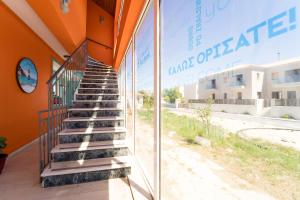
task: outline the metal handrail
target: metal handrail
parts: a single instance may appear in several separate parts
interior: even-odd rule
[[[48,86],[48,109],[40,111],[38,114],[39,126],[39,139],[40,173],[47,167],[51,168],[51,160],[52,162],[51,152],[52,148],[58,144],[58,133],[65,128],[63,121],[68,115],[67,110],[72,104],[75,94],[76,96],[77,89],[83,77],[83,73],[88,63],[88,54],[87,50],[88,40],[85,40],[67,59],[63,64],[50,78],[47,82]]]
[[[58,76],[58,75],[68,64],[69,63],[70,63],[75,54],[79,52],[82,48],[82,47],[86,46],[85,47],[87,51],[87,45],[88,39],[87,39],[83,41],[80,46],[76,48],[70,56],[68,56],[67,60],[65,60],[63,64],[61,66],[50,78],[47,82],[48,85],[54,78]],[[86,55],[86,63],[87,61],[87,53]]]

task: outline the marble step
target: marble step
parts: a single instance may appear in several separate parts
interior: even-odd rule
[[[119,108],[105,108],[96,107],[92,108],[73,108],[68,110],[69,116],[72,117],[94,117],[111,116],[121,116],[123,113],[123,109]]]
[[[129,151],[126,143],[112,143],[112,141],[96,141],[98,142],[94,142],[72,143],[66,143],[55,146],[51,151],[53,163],[54,162],[72,161],[81,160],[87,160],[99,158],[103,158],[119,156],[127,156]],[[121,140],[119,141],[123,141],[125,140]]]
[[[107,127],[109,128],[87,128],[69,129],[65,129],[58,133],[59,142],[60,144],[67,143],[77,143],[87,141],[93,142],[96,141],[117,140],[122,140],[126,139],[126,129],[123,127],[115,127],[117,128],[111,127]]]
[[[78,93],[80,94],[76,94],[76,100],[118,100],[120,95],[119,94],[115,94],[101,93],[102,94],[96,93],[92,94],[82,93]]]
[[[111,79],[97,79],[89,78],[86,78],[82,79],[81,83],[90,83],[94,84],[103,83],[114,84],[118,82],[117,80]]]
[[[97,159],[84,160],[84,162],[82,162],[82,160],[71,161],[61,162],[53,162],[51,163],[51,167],[52,171],[61,170],[72,169],[76,169],[84,167],[95,167],[99,166],[108,165],[130,163],[129,158],[129,156],[120,156],[118,157],[99,158]]]
[[[106,81],[111,81],[109,82],[114,81],[114,82],[118,81],[118,80],[114,78],[100,77],[84,77],[81,82],[96,82],[103,81],[101,82]]]
[[[117,76],[118,78],[118,74],[115,72],[110,70],[94,69],[94,70],[90,68],[86,68],[84,72],[84,73],[88,72],[89,75],[90,73],[106,76]]]
[[[110,76],[98,75],[88,74],[87,76],[86,73],[83,77],[82,81],[89,80],[104,80],[102,81],[112,80],[116,81],[117,79],[117,77]]]
[[[65,128],[75,129],[78,128],[93,128],[112,127],[120,127],[124,126],[124,119],[123,117],[115,116],[105,116],[101,117],[97,117],[93,118],[89,117],[77,117],[67,118],[63,121],[65,126]]]
[[[86,67],[85,70],[88,71],[104,72],[115,73],[116,75],[116,72],[112,69],[105,69],[90,67]]]
[[[98,61],[99,60],[92,59],[88,59],[88,64],[93,64],[102,65],[108,67],[112,67],[110,66]]]
[[[112,67],[101,64],[93,63],[89,63],[88,62],[87,67],[91,68],[106,69],[112,69]]]
[[[104,72],[94,71],[86,70],[84,73],[84,75],[98,75],[110,77],[117,77],[116,73],[110,72]]]
[[[127,145],[126,140],[108,140],[104,141],[87,141],[76,143],[65,143],[56,145],[51,151],[51,153],[69,152],[78,151],[92,150],[97,149],[116,148],[123,148],[127,147]]]
[[[86,161],[81,164],[77,161],[73,161],[60,163],[56,163],[55,170],[51,169],[48,166],[41,175],[42,183],[42,187],[49,187],[65,185],[72,184],[76,184],[94,181],[105,180],[113,178],[121,178],[130,175],[131,171],[131,162],[129,158],[124,156],[121,160],[120,157],[109,158],[104,158],[104,160],[98,159],[93,160],[95,161]],[[65,166],[69,168],[64,169]],[[75,163],[79,163],[80,167],[79,165]],[[117,161],[120,160],[120,162]]]
[[[113,88],[112,87],[118,88],[118,84],[116,83],[110,83],[104,82],[106,83],[80,83],[80,88],[103,88],[101,87],[105,86]]]
[[[78,88],[78,94],[94,93],[118,93],[119,91],[119,89],[117,88]]]
[[[119,100],[74,100],[73,103],[72,107],[75,108],[92,108],[96,107],[109,108],[121,108],[121,101]]]

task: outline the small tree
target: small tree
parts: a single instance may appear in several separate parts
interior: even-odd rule
[[[154,101],[153,94],[147,93],[147,92],[142,90],[142,91],[139,92],[139,95],[142,97],[143,101],[143,108],[147,109],[148,110],[152,108],[153,106]]]
[[[198,110],[198,115],[200,118],[202,123],[203,123],[205,130],[206,135],[208,135],[210,133],[211,117],[211,106],[213,102],[213,100],[211,97],[207,99],[206,104],[204,107]]]
[[[167,102],[171,103],[175,103],[176,99],[182,99],[182,94],[180,92],[178,87],[175,88],[165,89],[163,93],[164,99]]]

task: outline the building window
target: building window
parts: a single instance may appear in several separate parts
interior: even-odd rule
[[[224,99],[227,99],[227,93],[224,93]]]
[[[216,79],[212,79],[211,82],[211,87],[212,89],[216,89]]]
[[[285,72],[285,81],[288,82],[299,82],[300,80],[300,69],[293,69],[295,70],[290,70]]]
[[[240,86],[244,84],[243,75],[244,74],[240,74],[236,75],[236,83],[239,87]]]
[[[275,92],[272,92],[272,99],[281,99],[282,95],[281,96],[281,92],[277,91],[273,91]]]
[[[215,95],[214,92],[211,96],[212,99],[215,100]]]
[[[54,59],[52,59],[52,72],[53,74],[60,68],[61,64]]]
[[[257,80],[261,79],[260,78],[260,73],[257,73],[256,76]]]
[[[242,98],[242,92],[238,92],[237,95],[237,99],[241,100]]]

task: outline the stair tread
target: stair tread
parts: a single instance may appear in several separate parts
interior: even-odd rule
[[[70,111],[119,111],[123,109],[120,108],[115,108],[111,107],[105,108],[101,107],[103,108],[97,107],[93,107],[95,108],[71,108],[67,110]]]
[[[125,163],[120,163],[116,164],[116,163],[104,165],[94,166],[85,166],[84,162],[83,164],[80,168],[70,169],[62,169],[52,170],[48,167],[42,172],[41,177],[53,176],[69,174],[73,174],[80,173],[97,171],[110,170],[123,168],[127,168],[131,166],[129,162]],[[77,162],[76,160],[75,162]]]
[[[86,80],[84,81],[88,80],[92,81],[93,80],[113,80],[117,81],[117,77],[100,78],[101,79],[97,78],[99,79],[95,78],[86,78],[86,77],[81,80]],[[101,75],[84,75],[87,76],[103,76]]]
[[[89,95],[96,96],[106,96],[104,95],[112,96],[116,96],[120,94],[106,93],[78,93],[75,95],[86,96],[91,96]]]
[[[103,116],[101,117],[71,117],[64,119],[64,122],[69,122],[84,121],[100,121],[104,120],[102,121],[111,120],[124,120],[124,117],[114,116]]]
[[[80,150],[85,150],[86,148],[95,147],[109,146],[114,145],[122,145],[127,146],[126,140],[107,140],[105,141],[98,141],[88,142],[72,143],[68,143],[58,144],[56,147],[59,149],[67,149],[74,148]]]
[[[100,102],[98,103],[103,102],[121,102],[121,100],[73,100],[73,102],[84,102],[82,103],[87,102],[97,102],[95,103]]]
[[[78,87],[78,90],[91,89],[101,89],[106,90],[104,89],[111,90],[120,90],[117,88],[84,88],[80,87],[79,89]]]
[[[90,134],[107,133],[111,133],[126,132],[126,128],[122,127],[106,127],[102,128],[95,128],[89,129],[91,128],[85,128],[69,129],[65,129],[58,133],[58,135],[75,135]]]
[[[79,84],[92,85],[90,84],[97,85],[119,85],[116,83],[82,83],[82,82]]]
[[[82,161],[82,160],[73,161],[57,162],[52,162],[51,165],[51,169],[54,170],[55,170],[76,169],[84,167],[93,167],[109,165],[118,164],[122,164],[129,163],[130,161],[129,156],[119,156],[115,157],[101,158],[94,159],[90,159]]]
[[[75,143],[71,143],[59,144],[54,147],[51,151],[52,155],[54,153],[60,153],[73,152],[82,151],[99,150],[106,149],[123,148],[127,148],[128,146],[124,139],[119,141],[123,141],[123,143],[119,142],[119,143],[116,142],[114,143],[110,141],[105,141],[89,142]],[[112,140],[115,141],[117,140]]]
[[[102,68],[87,67],[84,69],[89,70],[103,70],[115,72],[112,68],[104,68],[100,69]]]

